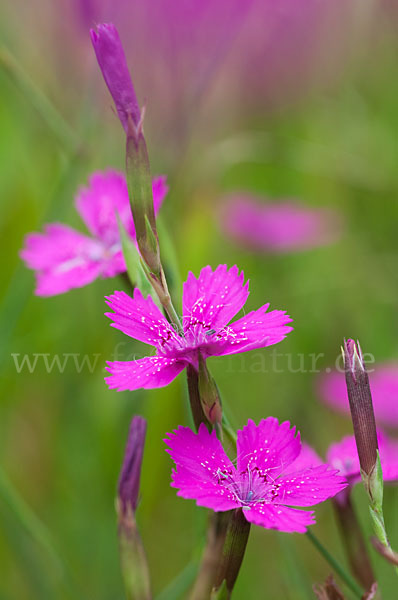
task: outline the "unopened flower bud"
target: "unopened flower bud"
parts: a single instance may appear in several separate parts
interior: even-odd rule
[[[118,483],[118,496],[121,512],[125,515],[129,507],[135,512],[137,506],[139,491],[141,469],[146,433],[146,421],[143,417],[135,416],[131,421],[124,459]]]
[[[128,68],[126,59],[121,41],[116,27],[112,24],[99,24],[96,31],[90,29],[90,34],[94,50],[105,81],[115,103],[118,115],[123,127],[127,133],[129,116],[137,126],[140,120],[140,111],[134,88]]]
[[[136,415],[132,420],[126,447],[124,460],[119,480],[117,505],[118,519],[118,532],[121,569],[125,586],[127,599],[135,600],[151,600],[149,571],[144,548],[136,523],[135,516],[138,500],[141,468],[146,432],[146,420]]]
[[[386,547],[390,547],[385,526],[383,512],[383,478],[378,448],[377,434],[370,387],[369,382],[360,347],[355,341],[350,339],[345,342],[343,351],[347,389],[355,437],[361,471],[362,480],[368,495],[370,513],[374,531],[377,537]]]
[[[362,353],[359,344],[356,344],[354,340],[350,339],[344,342],[344,347],[343,352],[347,390],[358,453],[361,469],[365,475],[369,477],[376,466],[378,445],[375,420],[368,376],[363,360]]]

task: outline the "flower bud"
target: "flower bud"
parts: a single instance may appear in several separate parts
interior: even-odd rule
[[[370,514],[374,531],[377,537],[386,547],[390,547],[385,526],[383,512],[383,478],[379,454],[376,427],[369,381],[359,344],[355,344],[354,339],[345,341],[343,350],[347,390],[361,471],[361,477],[368,495]]]
[[[100,24],[97,28],[97,32],[91,29],[90,33],[97,60],[108,88],[114,100],[118,115],[127,136],[126,143],[126,167],[128,188],[138,247],[143,260],[149,271],[159,279],[161,271],[160,257],[153,202],[152,182],[151,177],[149,159],[143,131],[143,121],[144,111],[140,110],[121,41],[116,28],[113,24]]]
[[[146,420],[139,416],[134,416],[131,422],[125,453],[123,464],[120,475],[118,485],[118,497],[121,513],[125,515],[130,507],[134,513],[137,507],[139,491],[141,468],[146,432]]]
[[[126,59],[121,41],[116,27],[112,24],[99,24],[96,31],[90,29],[90,35],[99,66],[102,72],[105,81],[114,101],[120,121],[126,133],[128,128],[128,121],[130,116],[136,126],[140,120],[140,111],[134,88],[128,68]]]
[[[118,485],[117,511],[118,515],[118,532],[121,569],[126,591],[126,596],[132,600],[151,600],[149,571],[144,548],[136,523],[135,516],[138,500],[141,468],[146,432],[146,421],[141,417],[137,416],[132,419],[127,442],[123,464]]]
[[[364,474],[369,477],[376,467],[378,446],[375,420],[368,376],[363,360],[360,346],[354,340],[350,339],[344,342],[344,347],[343,352],[347,390],[358,453],[361,469]]]

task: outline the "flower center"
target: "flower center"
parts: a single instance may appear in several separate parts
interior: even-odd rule
[[[218,483],[227,489],[241,505],[243,510],[251,510],[251,506],[261,503],[272,503],[278,495],[279,491],[280,485],[274,481],[269,481],[267,475],[260,475],[257,470],[252,469],[248,466],[246,471],[239,474],[226,471],[221,471],[219,468],[217,472]]]

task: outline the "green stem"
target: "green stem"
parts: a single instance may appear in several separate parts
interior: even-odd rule
[[[202,556],[201,561],[189,599],[190,600],[201,600],[209,598],[212,590],[220,563],[228,527],[231,516],[230,512],[214,512],[210,515],[207,533],[207,541]]]
[[[231,597],[236,580],[238,576],[245,552],[250,532],[251,523],[245,519],[242,509],[235,509],[231,514],[226,532],[224,545],[219,560],[218,569],[213,590],[213,597],[217,598],[228,599]],[[221,591],[223,584],[226,590]]]
[[[344,568],[329,552],[322,544],[316,536],[312,532],[309,528],[306,533],[307,537],[312,543],[319,552],[325,559],[329,564],[351,591],[355,594],[357,598],[361,599],[363,595],[363,592],[360,587],[356,582],[351,576]]]
[[[369,589],[376,580],[368,553],[365,539],[363,535],[357,515],[351,500],[350,494],[348,491],[345,496],[333,501],[332,502],[337,520],[340,527],[340,531],[351,571],[357,580],[365,589]]]
[[[198,374],[192,365],[188,365],[186,370],[187,376],[188,391],[191,411],[194,424],[197,431],[201,423],[208,424],[207,420],[203,412],[201,403],[200,398],[198,382]]]
[[[127,600],[151,600],[152,596],[150,588],[150,577],[148,564],[143,544],[136,525],[134,513],[132,511],[120,519],[118,529],[119,545],[121,569],[125,587],[126,596]]]

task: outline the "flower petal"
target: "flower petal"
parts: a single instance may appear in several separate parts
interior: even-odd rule
[[[355,437],[353,436],[345,436],[341,441],[331,444],[328,449],[326,456],[327,461],[331,466],[339,471],[343,475],[349,479],[350,483],[355,483],[361,480],[359,459],[356,446]]]
[[[183,288],[183,312],[184,328],[187,329],[199,323],[205,328],[212,329],[222,328],[241,310],[245,303],[249,294],[248,283],[244,284],[244,274],[235,266],[228,270],[226,265],[219,265],[214,272],[209,265],[202,269],[198,279],[190,272]]]
[[[118,391],[142,389],[149,389],[163,387],[167,385],[176,378],[185,367],[184,363],[170,358],[154,356],[155,357],[147,357],[134,361],[123,361],[107,362],[106,370],[112,374],[104,379],[111,390],[115,389]]]
[[[301,447],[300,438],[300,434],[296,432],[296,428],[290,428],[290,422],[279,423],[277,419],[273,417],[269,417],[260,421],[258,426],[250,419],[245,427],[237,432],[237,469],[239,473],[244,473],[250,466],[250,470],[257,469],[260,475],[269,478],[271,482],[291,463],[296,459],[300,452]]]
[[[156,216],[163,202],[163,201],[169,190],[167,183],[167,177],[162,175],[160,176],[153,177],[152,184],[154,210],[155,216]]]
[[[246,195],[242,196],[232,196],[228,198],[221,212],[221,225],[226,233],[237,241],[250,248],[267,252],[295,252],[313,247],[320,246],[334,242],[340,237],[342,228],[340,216],[337,212],[327,208],[314,209],[299,203],[288,200],[275,203],[268,203],[259,202],[254,196]]]
[[[320,465],[322,466],[312,467],[279,477],[276,482],[278,488],[278,492],[274,503],[292,506],[312,506],[328,499],[334,496],[343,490],[348,485],[346,479],[338,475],[338,470],[330,469],[329,465]]]
[[[382,443],[379,437],[379,445],[381,465],[382,465],[383,479],[385,481],[398,481],[398,441],[395,439],[390,439],[383,435],[383,441]]]
[[[229,325],[228,329],[228,341],[222,345],[220,343],[220,354],[224,355],[238,353],[269,346],[281,341],[294,329],[286,324],[292,321],[292,318],[283,311],[277,310],[266,312],[270,304],[266,304],[258,310],[250,312],[245,316]]]
[[[159,348],[171,340],[178,337],[175,331],[160,311],[150,296],[144,298],[140,290],[135,287],[133,299],[123,291],[116,291],[110,296],[106,298],[106,303],[114,312],[104,314],[112,320],[111,326],[115,327],[127,335],[135,339]]]
[[[252,523],[269,529],[273,529],[286,532],[291,532],[306,533],[307,527],[315,523],[314,512],[310,511],[298,510],[293,508],[271,504],[259,503],[250,507],[250,510],[244,510],[244,514],[247,520]]]
[[[171,434],[163,441],[170,447],[167,451],[176,464],[176,468],[172,476],[172,486],[179,489],[178,495],[190,499],[196,499],[198,506],[205,506],[216,511],[230,510],[240,505],[233,493],[224,485],[223,480],[220,476],[220,472],[234,473],[235,469],[216,436],[215,429],[210,434],[205,425],[201,424],[196,435],[190,428],[180,427]]]
[[[113,244],[120,241],[116,214],[118,214],[124,226],[130,235],[135,236],[135,232],[130,209],[127,186],[125,176],[121,173],[109,170],[104,172],[95,172],[90,176],[88,187],[83,187],[79,189],[75,202],[76,208],[92,235],[99,238],[107,244]]]
[[[131,238],[135,240],[135,229],[131,211],[126,180],[124,174],[116,171],[109,170],[92,174],[89,180],[89,186],[80,188],[76,200],[76,208],[90,232],[108,245],[120,243],[119,230],[116,214],[118,215],[124,227]],[[152,185],[155,216],[157,214],[168,191],[165,175],[153,178]]]
[[[341,441],[331,444],[327,452],[327,462],[334,468],[340,471],[340,474],[344,476],[349,480],[350,484],[355,484],[361,480],[360,471],[360,466],[356,444],[354,436],[346,436]],[[398,481],[398,442],[389,438],[386,434],[379,431],[377,433],[380,458],[384,481]]]
[[[59,224],[51,224],[46,226],[44,234],[34,233],[26,236],[24,247],[20,254],[27,266],[36,271],[37,284],[35,293],[40,296],[50,296],[65,292],[71,289],[83,286],[91,282],[101,274],[104,265],[101,259],[103,249],[96,241],[66,226]]]
[[[300,454],[298,456],[283,472],[284,476],[290,473],[292,473],[311,467],[319,466],[325,464],[323,460],[319,456],[311,446],[302,441]]]

